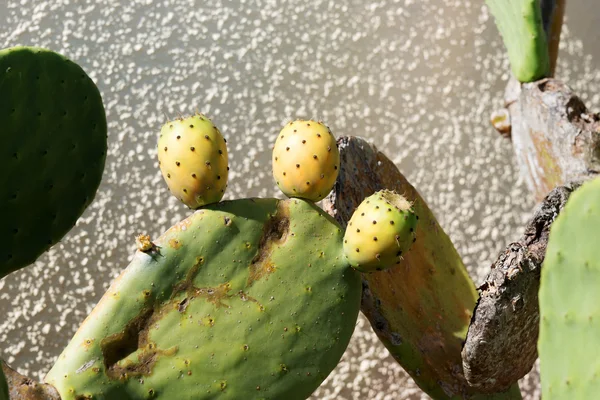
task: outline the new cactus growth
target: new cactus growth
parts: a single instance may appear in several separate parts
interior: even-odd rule
[[[96,86],[80,66],[58,54],[41,48],[15,47],[0,50],[0,121],[2,125],[0,132],[0,221],[0,278],[35,261],[38,256],[60,240],[74,225],[76,221],[93,199],[102,177],[107,149],[107,129],[105,113],[100,94]]]
[[[495,18],[496,24],[502,36],[509,55],[512,71],[516,79],[522,82],[531,82],[546,77],[550,75],[550,61],[548,43],[542,21],[542,15],[539,0],[485,0]]]
[[[405,198],[390,191],[382,190],[366,198],[355,211],[350,220],[344,238],[344,254],[351,265],[361,272],[371,272],[376,270],[380,271],[392,267],[401,262],[403,253],[407,251],[415,240],[415,229],[418,218],[412,210],[411,205]]]
[[[318,201],[324,198],[331,190],[337,178],[340,161],[336,141],[329,128],[322,123],[310,120],[297,120],[289,123],[282,129],[275,143],[272,156],[273,168],[273,175],[280,190],[289,197],[305,198],[314,201]]]
[[[545,259],[542,270],[539,296],[540,314],[540,329],[538,345],[542,386],[542,395],[545,400],[569,399],[597,399],[600,392],[600,349],[596,344],[600,335],[600,302],[596,299],[600,285],[600,259],[598,250],[600,219],[600,177],[584,184],[571,195],[565,207],[552,226]]]
[[[218,203],[204,207],[172,228],[155,242],[151,250],[137,252],[132,262],[111,287],[81,327],[46,378],[60,393],[63,400],[86,398],[119,400],[152,398],[173,399],[305,399],[315,390],[337,364],[350,340],[359,310],[361,289],[359,275],[344,260],[342,248],[343,232],[334,220],[313,204],[304,200],[246,199]]]
[[[211,120],[200,114],[167,122],[162,128],[158,142],[158,159],[162,174],[172,194],[189,207],[195,209],[207,204],[216,203],[222,199],[228,182],[228,158],[226,142],[221,133]]]

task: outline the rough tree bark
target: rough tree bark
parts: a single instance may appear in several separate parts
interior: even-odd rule
[[[20,374],[11,368],[4,362],[0,360],[1,367],[7,380],[9,391],[9,396],[10,400],[61,400],[60,396],[54,387],[48,384],[42,384],[35,381]]]
[[[462,354],[465,375],[470,384],[482,391],[491,393],[504,390],[517,381],[530,371],[537,357],[537,344],[539,325],[538,293],[540,284],[540,273],[546,250],[551,225],[566,203],[571,193],[578,187],[580,183],[573,183],[553,190],[537,208],[532,219],[527,224],[523,235],[518,241],[510,244],[500,253],[484,283],[479,287],[480,297],[471,322]]]
[[[597,115],[589,113],[586,106],[570,88],[560,81],[549,78],[535,82],[521,85],[513,80],[508,84],[505,96],[505,103],[510,115],[511,122],[512,140],[521,172],[534,195],[539,200],[556,187],[572,181],[584,180],[600,172],[600,119]]]

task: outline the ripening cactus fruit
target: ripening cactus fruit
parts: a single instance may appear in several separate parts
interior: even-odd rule
[[[412,209],[412,205],[403,197],[391,191],[384,190],[376,193],[365,199],[354,212],[350,220],[345,234],[343,247],[346,258],[353,267],[362,272],[368,272],[384,270],[400,263],[402,254],[406,252],[416,239],[415,232],[418,218]]]
[[[113,284],[80,328],[46,377],[46,381],[57,389],[63,400],[90,399],[126,400],[151,398],[168,400],[239,399],[302,400],[308,398],[337,365],[348,344],[354,329],[360,305],[361,291],[360,275],[345,262],[342,252],[343,232],[338,224],[312,202],[300,199],[244,199],[216,203],[204,207],[170,229],[147,251],[138,251],[130,264]]]
[[[597,399],[600,393],[600,347],[598,343],[600,339],[600,303],[598,296],[600,285],[600,177],[585,183],[572,194],[564,208],[556,219],[551,228],[546,255],[542,268],[539,297],[540,315],[540,329],[538,345],[543,400],[572,400]]]
[[[102,178],[107,150],[107,123],[101,96],[95,84],[79,65],[59,54],[42,48],[14,47],[0,51],[0,278],[35,261],[42,253],[63,238],[94,198]]]
[[[228,181],[228,157],[226,141],[217,127],[204,115],[199,114],[189,117],[167,122],[162,128],[158,142],[158,155],[159,165],[163,176],[172,194],[193,210],[204,205],[219,202],[223,197]]]
[[[275,143],[272,156],[273,170],[274,177],[280,190],[289,197],[303,198],[313,201],[318,201],[324,198],[331,190],[337,178],[340,164],[340,158],[335,138],[328,127],[321,122],[310,120],[297,120],[289,123],[282,129]]]

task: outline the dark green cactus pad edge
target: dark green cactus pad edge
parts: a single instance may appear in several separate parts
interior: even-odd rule
[[[0,400],[9,400],[9,396],[8,392],[9,392],[8,388],[8,384],[2,368],[2,360],[0,360]]]
[[[129,266],[114,283],[81,327],[47,376],[46,381],[56,387],[64,400],[84,398],[99,399],[305,399],[317,388],[336,366],[347,346],[354,329],[360,305],[361,287],[359,275],[344,260],[342,249],[343,231],[333,219],[312,203],[303,200],[245,199],[213,204],[202,208],[169,230],[144,252],[138,250]]]
[[[77,64],[54,52],[38,48],[14,47],[0,51],[0,172],[0,277],[35,262],[39,255],[58,242],[72,227],[94,197],[102,177],[107,149],[107,122],[101,96],[95,84]]]
[[[600,390],[600,348],[596,344],[600,335],[600,303],[598,299],[598,291],[600,287],[600,259],[599,255],[600,235],[600,177],[585,183],[572,194],[565,207],[552,226],[545,260],[542,268],[539,298],[541,323],[538,344],[542,390],[542,397],[546,400],[567,399],[571,400],[599,398]]]
[[[550,61],[547,38],[544,30],[539,0],[486,0],[487,5],[495,18],[496,24],[503,38],[504,43],[507,49],[512,71],[516,79],[522,82],[530,82],[550,76]]]

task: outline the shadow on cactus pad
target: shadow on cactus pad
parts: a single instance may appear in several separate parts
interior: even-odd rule
[[[0,151],[0,230],[0,278],[33,262],[67,233],[93,199],[102,177],[107,149],[107,124],[101,97],[97,87],[81,67],[59,54],[41,48],[15,47],[0,50]]]

